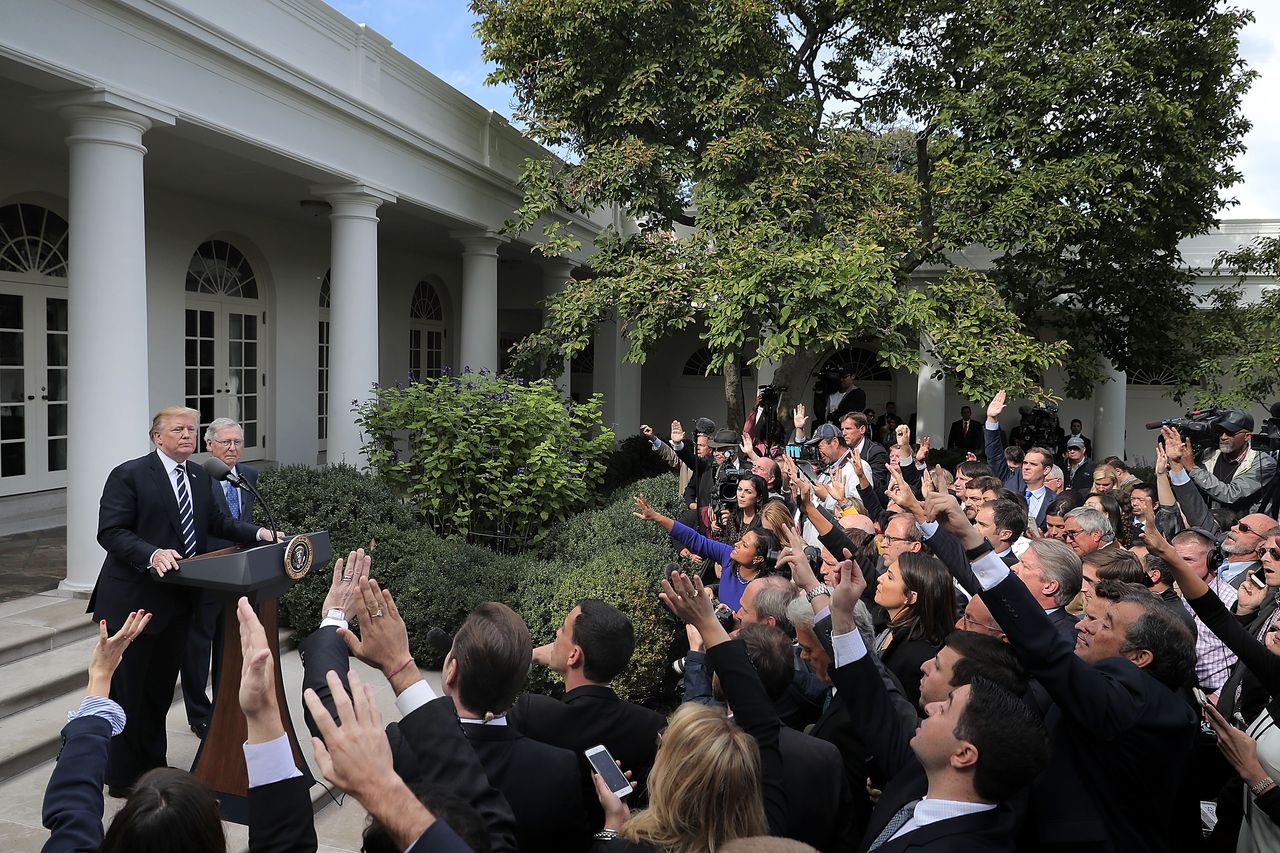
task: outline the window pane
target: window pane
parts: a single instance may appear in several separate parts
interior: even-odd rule
[[[232,313],[229,316],[229,338],[234,341],[242,338],[243,325],[242,320],[242,314]]]
[[[6,440],[15,439],[21,439],[25,437],[25,413],[26,407],[22,405],[14,405],[10,406],[0,406],[0,439]]]
[[[66,366],[68,362],[68,336],[64,334],[47,334],[47,364],[51,366]]]
[[[19,443],[0,445],[0,476],[7,477],[25,475],[25,443]]]
[[[257,340],[257,320],[256,315],[250,314],[242,315],[244,319],[244,338],[247,340]]]
[[[202,366],[211,366],[214,362],[214,342],[211,340],[199,340],[199,364]]]
[[[67,469],[67,439],[63,438],[49,440],[48,444],[49,462],[48,466],[50,471],[62,471]]]
[[[51,369],[47,371],[47,378],[48,382],[46,395],[50,401],[65,401],[68,399],[67,376],[67,369]]]
[[[0,332],[0,365],[23,365],[23,332]]]
[[[49,422],[49,436],[67,436],[67,417],[68,407],[64,404],[58,404],[48,406]]]
[[[25,371],[18,369],[0,370],[0,402],[7,403],[23,402],[25,394]]]
[[[250,422],[244,424],[243,427],[246,446],[253,447],[258,446],[258,429],[256,423]]]
[[[66,299],[46,299],[46,326],[49,331],[68,331],[68,304]]]
[[[214,316],[212,311],[199,311],[199,336],[205,338],[213,338],[213,328]]]
[[[23,329],[22,305],[22,296],[10,294],[0,294],[0,328],[11,329]]]

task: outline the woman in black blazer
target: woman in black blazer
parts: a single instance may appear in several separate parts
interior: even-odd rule
[[[875,648],[884,664],[898,679],[907,698],[918,708],[921,665],[935,656],[954,626],[955,596],[951,576],[944,564],[935,557],[906,551],[876,580],[875,600],[889,615],[889,625],[876,637]]]

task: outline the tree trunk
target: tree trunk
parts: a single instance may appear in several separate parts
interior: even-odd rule
[[[741,382],[741,373],[736,356],[726,364],[723,372],[724,378],[724,389],[726,409],[726,426],[741,434],[744,421],[744,403]]]

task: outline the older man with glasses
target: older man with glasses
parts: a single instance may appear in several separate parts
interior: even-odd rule
[[[201,593],[201,599],[192,617],[182,664],[182,688],[188,723],[193,733],[203,739],[208,730],[212,714],[212,703],[206,691],[212,655],[213,693],[216,698],[223,646],[223,593],[207,590]],[[206,450],[224,463],[238,477],[243,478],[256,487],[258,473],[254,468],[240,464],[244,446],[244,431],[237,422],[228,418],[217,418],[209,424],[204,433]],[[253,521],[254,496],[250,491],[241,489],[227,481],[209,480],[213,501],[229,519],[247,522]],[[237,544],[211,535],[208,540],[208,549],[215,550]]]

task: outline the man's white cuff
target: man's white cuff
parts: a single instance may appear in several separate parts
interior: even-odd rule
[[[861,634],[856,628],[852,631],[842,634],[833,634],[831,639],[833,648],[834,660],[836,667],[859,660],[867,654],[867,650]]]
[[[415,710],[437,698],[437,696],[426,680],[422,679],[405,689],[395,700],[396,706],[402,716],[407,716]]]

